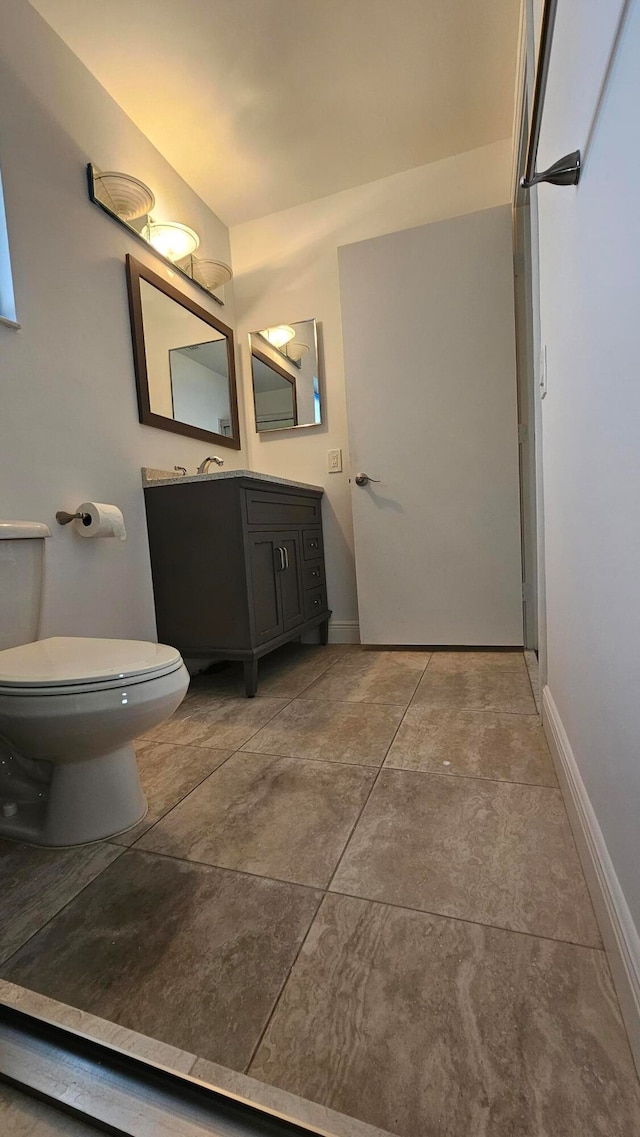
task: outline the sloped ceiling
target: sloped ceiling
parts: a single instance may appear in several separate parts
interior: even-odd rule
[[[31,0],[34,6],[175,168],[229,226],[502,139],[511,134],[519,0],[99,0]]]

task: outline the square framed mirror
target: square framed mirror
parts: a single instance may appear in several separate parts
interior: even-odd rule
[[[147,267],[128,255],[126,262],[134,360],[140,423],[236,449],[241,447],[238,412],[234,353],[233,330],[199,304]]]

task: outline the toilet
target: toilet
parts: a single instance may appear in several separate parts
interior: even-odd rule
[[[147,805],[140,783],[132,740],[167,719],[183,700],[190,678],[178,650],[165,645],[133,640],[63,637],[37,640],[43,577],[45,539],[51,535],[46,524],[30,522],[0,522],[0,837],[46,846],[70,846],[104,839],[130,828],[145,817]]]

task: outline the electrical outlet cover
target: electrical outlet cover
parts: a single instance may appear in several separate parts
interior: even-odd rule
[[[328,450],[328,472],[342,472],[342,454],[341,449]]]

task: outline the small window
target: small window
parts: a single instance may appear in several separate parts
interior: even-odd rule
[[[17,323],[8,236],[1,173],[0,174],[0,318],[12,324]]]

